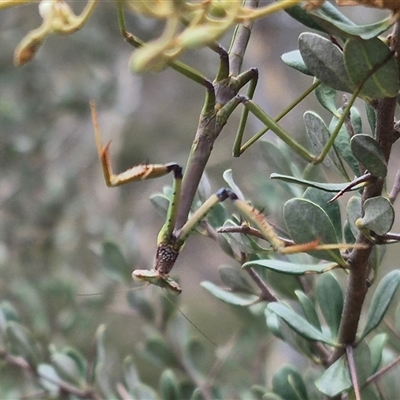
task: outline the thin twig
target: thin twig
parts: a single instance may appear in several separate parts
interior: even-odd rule
[[[278,299],[272,292],[258,274],[255,270],[254,268],[248,268],[247,271],[248,273],[255,283],[260,289],[262,294],[261,295],[261,300],[264,300],[268,302],[276,302],[279,300]]]
[[[361,400],[360,393],[360,389],[359,387],[357,375],[355,363],[354,354],[352,345],[347,345],[346,348],[347,357],[351,379],[353,386],[355,396],[356,400]]]
[[[367,379],[362,387],[363,388],[372,383],[378,379],[388,371],[400,363],[400,356],[398,357],[386,366],[381,369]]]
[[[389,195],[389,199],[393,204],[396,199],[400,191],[400,167],[397,171],[394,181],[392,189]]]

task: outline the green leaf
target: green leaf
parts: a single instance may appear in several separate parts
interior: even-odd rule
[[[161,367],[174,367],[180,364],[176,359],[175,354],[167,343],[162,337],[158,336],[155,336],[147,338],[144,349],[141,352],[142,356],[153,363],[155,365]]]
[[[0,331],[4,332],[6,328],[6,324],[10,321],[19,322],[19,318],[17,310],[15,308],[10,302],[6,301],[2,301],[0,304]]]
[[[243,200],[244,199],[244,195],[234,181],[233,178],[232,170],[230,169],[227,170],[223,172],[223,178],[225,181],[238,197]]]
[[[397,96],[399,89],[399,72],[397,64],[394,57],[393,57],[382,66],[370,77],[365,81],[368,75],[374,68],[383,64],[391,55],[391,51],[387,45],[380,39],[375,37],[369,40],[349,40],[345,43],[344,50],[344,60],[347,72],[355,87],[362,83],[364,84],[359,95],[370,98],[378,99]]]
[[[109,362],[105,345],[105,333],[106,327],[104,323],[97,328],[95,335],[96,350],[95,365],[95,381],[101,390],[103,397],[110,398],[115,398],[114,390],[114,386],[111,382],[111,377],[109,369]]]
[[[133,399],[138,400],[144,399],[147,400],[159,400],[160,398],[159,396],[154,389],[142,383],[139,383],[135,388],[133,392]],[[112,397],[117,399],[117,396]]]
[[[61,381],[53,366],[49,364],[42,363],[38,366],[37,371],[39,376],[40,384],[49,394],[51,398],[56,398],[59,396],[60,388],[58,382]]]
[[[337,346],[337,344],[330,338],[326,336],[312,325],[305,319],[296,313],[286,305],[278,303],[269,303],[267,307],[269,310],[275,313],[293,330],[301,336],[309,340],[322,342],[332,346]]]
[[[77,367],[79,372],[82,376],[85,376],[87,372],[87,365],[86,361],[82,355],[79,351],[75,349],[70,347],[66,347],[63,351],[63,353],[72,359]]]
[[[334,16],[334,19],[321,8],[311,11],[310,16],[314,21],[328,33],[339,37],[343,39],[348,38],[361,38],[366,40],[369,39],[374,38],[389,29],[394,24],[393,18],[389,17],[385,19],[372,24],[360,25],[356,25],[349,20],[339,19]]]
[[[357,160],[363,164],[364,166],[373,176],[381,178],[385,178],[387,174],[387,163],[385,157],[381,148],[374,138],[368,135],[364,134],[359,134],[352,137],[350,142],[352,151]]]
[[[262,400],[283,400],[285,399],[281,399],[283,398],[279,396],[278,395],[271,392],[267,392],[262,398]]]
[[[251,294],[235,293],[228,291],[223,289],[211,282],[206,281],[201,282],[201,286],[211,293],[214,296],[224,302],[232,305],[246,307],[253,304],[259,297]]]
[[[377,196],[366,200],[363,205],[364,211],[364,216],[357,221],[357,226],[361,228],[366,228],[374,232],[378,235],[384,235],[389,232],[393,225],[395,214],[394,209],[389,199],[385,197],[381,196]]]
[[[123,364],[123,371],[124,381],[127,387],[129,392],[133,392],[135,388],[139,385],[140,381],[138,372],[136,367],[133,361],[132,356],[129,356],[124,359]]]
[[[207,369],[210,365],[210,354],[207,348],[203,343],[196,339],[191,339],[187,344],[185,348],[185,358],[195,369],[198,373],[204,376],[206,375]]]
[[[321,311],[330,329],[333,338],[336,338],[339,330],[343,306],[343,295],[342,290],[336,278],[330,272],[320,277],[317,283],[316,290],[316,294]]]
[[[222,203],[218,203],[212,208],[207,216],[207,222],[215,229],[217,229],[224,225],[224,224],[228,217],[225,207]],[[201,227],[199,227],[199,230],[201,230]]]
[[[353,387],[352,385],[346,353],[335,362],[335,363],[331,365],[315,383],[318,389],[324,394],[329,397],[334,397],[347,390]],[[365,342],[361,342],[353,352],[355,365],[355,369],[357,374],[357,378],[360,388],[364,383],[371,373],[371,365],[369,348]]]
[[[324,148],[326,144],[330,138],[330,133],[327,127],[324,122],[320,116],[313,112],[308,111],[304,113],[303,118],[306,128],[307,133],[313,148],[315,154],[320,154]],[[329,151],[325,158],[323,162],[328,168],[335,166],[342,175],[345,175],[343,168],[333,147]]]
[[[241,274],[239,269],[226,265],[221,265],[218,269],[222,282],[229,288],[234,292],[240,292],[245,293],[254,294],[254,290],[245,278]]]
[[[284,63],[290,67],[304,74],[312,76],[310,72],[307,68],[301,55],[299,50],[295,50],[290,52],[282,54],[281,58]]]
[[[285,182],[298,184],[316,188],[328,192],[338,192],[347,187],[349,183],[328,183],[318,182],[297,178],[291,176],[274,173],[270,174],[270,179],[274,179],[281,180]],[[351,189],[352,191],[359,190],[361,186],[356,186]]]
[[[302,6],[298,5],[285,9],[285,12],[289,14],[293,18],[305,26],[310,28],[316,30],[329,33],[329,31],[326,31],[323,26],[320,26],[309,11],[305,10]],[[328,17],[334,21],[342,22],[342,23],[350,25],[355,23],[351,21],[335,7],[329,2],[325,2],[320,8],[321,12],[325,17]]]
[[[335,148],[351,169],[356,176],[360,176],[360,169],[359,164],[357,160],[354,156],[351,149],[350,142],[350,138],[349,133],[345,124],[343,124],[340,129],[334,144]],[[334,132],[339,122],[339,118],[334,115],[329,125],[330,132]],[[355,130],[356,127],[356,121],[354,121],[355,109],[353,106],[351,109],[351,123]],[[342,109],[337,110],[337,114],[342,115],[343,111]]]
[[[360,397],[361,399],[376,400],[381,400],[382,398],[381,394],[377,391],[376,387],[372,386],[374,385],[369,385],[367,386],[363,386],[360,392]]]
[[[383,259],[384,255],[385,255],[387,246],[383,245],[378,245],[380,246],[373,246],[369,257],[368,260],[369,265],[373,273],[372,279],[375,279],[377,275]]]
[[[392,299],[397,289],[400,284],[400,270],[395,270],[388,273],[379,283],[374,293],[370,306],[368,310],[367,321],[360,339],[361,341],[369,333],[378,326],[384,317]]]
[[[294,275],[298,276],[312,274],[321,274],[330,270],[338,267],[338,264],[335,262],[331,263],[313,264],[302,264],[270,259],[261,259],[247,262],[243,264],[242,268],[244,269],[252,267],[261,267],[269,269],[278,272],[286,274]]]
[[[371,367],[372,371],[371,371],[373,374],[377,372],[381,364],[383,350],[389,338],[388,334],[384,333],[380,333],[373,337],[369,343],[369,345],[371,356]]]
[[[15,321],[9,320],[6,325],[5,336],[6,334],[7,347],[10,348],[12,354],[20,356],[27,362],[31,365],[35,366],[38,364],[40,357],[40,352],[38,346],[34,340],[30,332],[24,327]]]
[[[347,362],[347,358],[344,354],[335,362],[322,374],[320,378],[315,381],[315,384],[320,392],[329,397],[334,397],[338,395],[348,389],[352,387],[352,383],[350,378],[349,369]]]
[[[288,153],[287,145],[282,146],[281,142],[266,140],[261,140],[258,142],[261,151],[261,155],[269,167],[273,170],[278,170],[287,175],[293,175],[293,168],[292,155]]]
[[[340,242],[342,239],[342,234],[341,215],[339,203],[335,202],[329,203],[331,199],[331,194],[327,192],[319,190],[315,188],[307,188],[302,197],[313,202],[322,208],[328,216],[334,226],[337,238]]]
[[[336,101],[337,91],[328,86],[324,84],[320,84],[314,91],[317,99],[322,106],[327,110],[334,115],[338,117],[340,117],[337,112]]]
[[[273,376],[272,383],[273,391],[281,397],[286,400],[308,400],[307,390],[305,385],[301,376],[297,370],[290,366],[284,366],[279,369]]]
[[[85,374],[81,370],[80,365],[77,364],[75,358],[64,352],[53,351],[51,357],[52,363],[57,373],[62,379],[79,387],[83,387],[85,383]]]
[[[162,194],[156,194],[151,196],[150,197],[150,201],[156,210],[157,214],[162,218],[165,218],[167,214],[167,209],[168,211],[170,197],[168,197]]]
[[[353,352],[355,364],[355,368],[357,373],[357,379],[361,388],[363,386],[369,376],[372,374],[370,350],[365,340],[361,342],[356,347]]]
[[[359,229],[356,227],[355,223],[361,216],[361,201],[360,197],[356,196],[354,196],[349,199],[346,210],[347,214],[347,219],[349,226],[349,227],[354,238],[358,238],[357,237],[359,233]]]
[[[344,229],[343,227],[344,232],[344,236],[345,242],[350,244],[354,244],[356,240],[350,228],[350,225],[348,221],[346,220],[344,224]]]
[[[145,298],[143,294],[139,291],[131,290],[126,295],[127,301],[130,307],[137,311],[142,317],[149,321],[155,321],[155,312],[152,303]]]
[[[162,397],[162,399],[167,400],[173,400],[180,399],[181,395],[175,373],[172,370],[168,369],[161,374],[160,381],[160,390]]]
[[[302,33],[299,37],[299,49],[302,57],[307,67],[312,74],[323,83],[336,90],[348,92],[353,92],[354,86],[350,80],[344,64],[343,55],[341,51],[335,44],[319,35],[312,33]]]
[[[371,130],[371,134],[374,138],[375,135],[376,125],[376,112],[374,108],[367,102],[364,102],[365,107],[366,111],[367,119]]]
[[[315,307],[313,303],[307,295],[303,292],[297,289],[295,293],[297,297],[302,308],[304,314],[308,322],[311,324],[320,331],[322,331],[320,323]]]
[[[104,271],[109,277],[121,283],[130,283],[132,280],[131,274],[132,270],[128,263],[126,261],[118,245],[112,242],[104,242],[102,247],[101,258],[101,264]]]
[[[276,314],[272,312],[265,308],[265,312],[266,324],[270,332],[276,337],[284,341],[285,341],[284,334],[283,336],[281,324],[279,317]]]
[[[338,242],[334,226],[328,216],[322,208],[314,203],[306,199],[294,198],[285,203],[283,210],[284,217],[288,232],[295,243],[299,244],[304,243],[308,243],[318,239],[321,244],[337,244]],[[342,258],[339,249],[323,250],[306,252],[317,258],[335,262],[343,266],[347,266]]]
[[[360,114],[357,108],[355,107],[351,107],[350,114],[350,121],[351,123],[355,134],[359,134],[363,133],[362,119]]]

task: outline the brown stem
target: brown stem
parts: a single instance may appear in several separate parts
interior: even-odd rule
[[[366,284],[369,271],[369,258],[372,248],[372,243],[367,240],[363,235],[359,234],[357,240],[357,244],[364,245],[365,249],[354,249],[349,258],[348,262],[350,271],[348,280],[342,317],[338,337],[338,342],[344,345],[351,345],[355,342],[358,325],[363,305],[368,288]],[[392,146],[397,137],[393,127],[394,115],[397,102],[397,97],[392,98],[387,98],[377,101],[376,105],[377,123],[375,137],[383,152],[387,163],[389,160]],[[384,183],[382,180],[379,180],[364,189],[362,199],[362,204],[368,199],[373,197],[380,196],[382,192]],[[398,21],[395,25],[393,36],[394,37],[393,44],[396,58],[399,62],[400,29]],[[344,348],[335,348],[330,359],[330,365],[343,354]]]
[[[269,302],[274,302],[278,301],[278,299],[272,292],[261,278],[253,268],[248,268],[247,271],[248,273],[255,283],[260,289],[262,294],[261,295],[261,299],[266,301]]]

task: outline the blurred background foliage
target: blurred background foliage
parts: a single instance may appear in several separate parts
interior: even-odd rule
[[[160,163],[175,161],[185,165],[204,98],[204,89],[169,69],[157,74],[135,75],[127,68],[132,49],[120,35],[113,3],[101,2],[84,29],[68,37],[50,36],[32,62],[21,68],[14,67],[12,60],[14,48],[26,33],[41,23],[36,4],[5,10],[0,13],[0,41],[2,45],[0,56],[0,300],[12,301],[23,321],[45,347],[50,342],[58,346],[73,345],[88,357],[97,326],[107,323],[106,340],[115,356],[133,353],[141,339],[140,321],[128,307],[125,295],[115,292],[127,288],[112,281],[100,268],[98,255],[103,240],[119,242],[132,269],[151,268],[157,233],[163,222],[150,205],[149,196],[171,182],[171,177],[132,184],[112,190],[105,186],[95,147],[88,103],[90,99],[96,99],[104,141],[113,139],[112,152],[118,171],[144,161]],[[237,319],[237,311],[217,301],[199,286],[203,279],[219,282],[217,267],[230,261],[213,241],[197,236],[190,238],[173,272],[179,279],[184,290],[179,302],[188,316],[214,343],[223,344],[233,340],[247,319]],[[297,47],[297,37],[304,29],[283,12],[256,23],[243,68],[257,66],[261,72],[255,100],[271,115],[277,114],[311,83],[310,79],[291,70],[280,61],[280,55]],[[230,120],[217,142],[207,169],[213,191],[223,185],[222,172],[229,167],[247,197],[267,212],[279,212],[284,200],[274,193],[276,186],[267,181],[270,172],[262,160],[259,146],[255,145],[238,159],[231,158],[231,147],[237,124],[237,116]],[[218,56],[206,49],[187,52],[182,59],[212,79],[218,63]],[[267,342],[258,355],[270,353],[271,371],[275,370],[289,358],[296,362],[296,355],[282,343],[270,349]],[[302,133],[302,112],[317,106],[313,95],[281,123],[290,133]],[[137,36],[147,39],[160,28],[152,21],[129,16],[127,23]],[[251,353],[240,356],[230,349],[232,361],[231,380],[240,379],[240,372],[255,355]],[[377,10],[358,9],[341,10],[364,24],[376,17]],[[0,371],[0,389],[10,387],[21,377],[14,371]],[[148,380],[159,381],[146,363],[141,361],[140,366]],[[254,329],[240,339],[251,344],[257,331],[254,323]],[[247,130],[254,132],[260,127],[254,120]],[[81,5],[78,1],[72,5],[79,13]],[[152,293],[160,293],[159,288],[147,288]]]

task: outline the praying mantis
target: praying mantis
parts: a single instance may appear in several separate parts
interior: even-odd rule
[[[92,119],[98,153],[107,187],[115,187],[131,182],[156,178],[172,173],[173,179],[172,197],[167,212],[166,220],[158,235],[156,253],[152,270],[135,270],[132,275],[135,280],[147,282],[165,289],[174,294],[180,294],[182,289],[169,275],[188,237],[215,205],[228,199],[231,200],[240,213],[253,222],[269,242],[273,250],[282,254],[289,254],[319,249],[319,241],[286,247],[286,243],[278,237],[273,228],[259,211],[237,196],[231,189],[222,188],[214,194],[196,211],[189,217],[190,212],[195,195],[215,142],[231,114],[241,103],[244,107],[235,146],[237,156],[240,151],[241,140],[249,112],[254,115],[297,153],[310,163],[316,164],[322,161],[328,150],[324,149],[320,156],[315,156],[292,138],[252,100],[257,83],[258,71],[254,68],[240,73],[241,64],[251,29],[251,24],[237,26],[229,51],[224,50],[218,43],[208,46],[220,56],[219,70],[214,81],[209,80],[193,69],[177,61],[171,62],[169,66],[205,87],[206,91],[205,101],[184,174],[182,167],[175,163],[161,164],[143,164],[135,166],[122,173],[114,173],[109,153],[110,143],[103,145],[94,100],[90,103]],[[121,7],[119,7],[119,18],[121,30],[126,40],[135,47],[140,47],[142,43],[126,31]],[[247,97],[238,92],[249,83]],[[339,249],[343,245],[332,245]],[[346,116],[343,112],[343,122]]]

